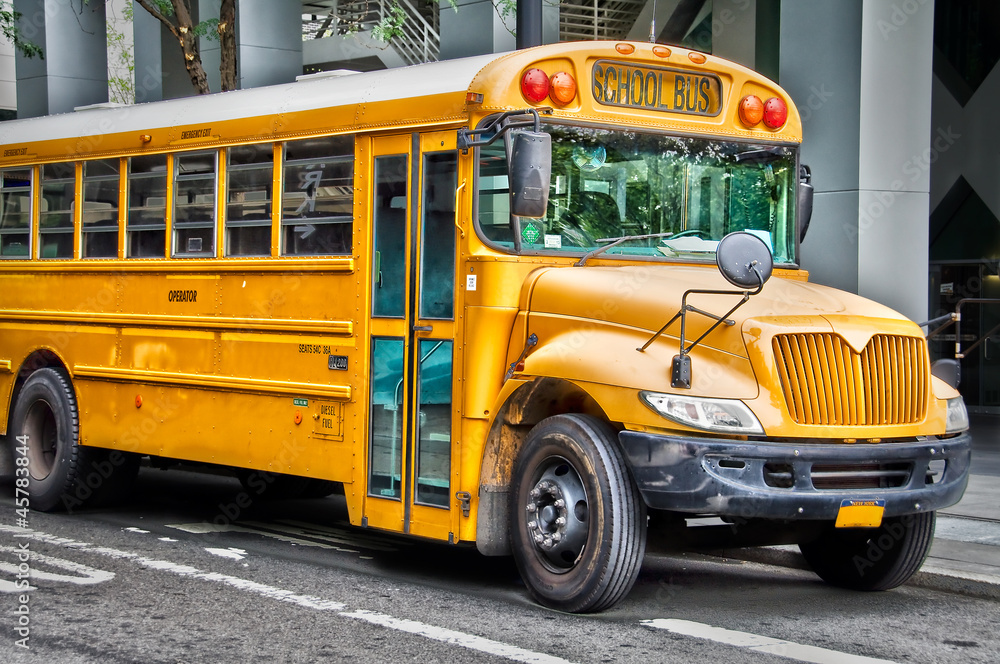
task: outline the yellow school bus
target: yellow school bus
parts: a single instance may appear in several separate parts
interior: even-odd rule
[[[353,525],[456,543],[474,543],[484,555],[513,555],[533,598],[567,611],[597,611],[625,597],[639,572],[649,531],[662,541],[722,530],[751,542],[798,541],[808,563],[828,582],[860,589],[894,588],[917,571],[931,543],[935,510],[958,502],[966,485],[971,448],[965,407],[956,389],[935,376],[919,326],[880,304],[810,283],[796,262],[811,203],[808,169],[799,162],[801,119],[784,90],[752,71],[710,55],[647,43],[588,41],[376,72],[303,77],[293,84],[126,107],[98,108],[0,125],[0,430],[6,434],[2,469],[15,476],[18,506],[44,510],[73,509],[104,498],[134,477],[141,457],[232,467],[251,489],[279,483],[312,492],[340,482]]]

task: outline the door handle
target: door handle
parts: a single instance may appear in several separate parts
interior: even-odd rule
[[[429,325],[414,325],[411,329],[415,332],[433,332],[433,326]]]

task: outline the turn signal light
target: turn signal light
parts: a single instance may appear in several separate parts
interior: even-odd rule
[[[744,125],[751,127],[755,126],[760,123],[764,115],[764,105],[760,98],[755,95],[747,95],[739,102],[739,113],[740,119]]]
[[[563,105],[567,104],[575,98],[577,86],[573,77],[569,74],[565,72],[558,72],[551,77],[550,84],[551,89],[550,94],[551,98],[557,103]]]
[[[521,90],[525,98],[532,102],[537,103],[545,99],[549,93],[550,83],[549,78],[545,72],[537,68],[532,68],[525,72],[521,81]]]
[[[772,97],[765,102],[763,108],[763,118],[764,124],[773,129],[777,129],[783,126],[787,119],[787,106],[784,101],[776,97]]]

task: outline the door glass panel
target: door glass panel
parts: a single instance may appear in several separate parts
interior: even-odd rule
[[[404,154],[375,158],[375,177],[376,189],[373,203],[374,225],[373,280],[373,315],[377,317],[403,317],[405,313],[405,295],[407,184],[407,158]]]
[[[400,483],[403,453],[404,340],[400,338],[375,338],[373,342],[372,351],[371,410],[369,476],[369,494],[381,497],[401,499]]]
[[[449,506],[449,490],[451,439],[452,351],[453,342],[449,341],[424,339],[419,341],[419,409],[416,494],[415,499],[416,503],[445,507]]]
[[[457,182],[457,153],[452,152],[425,154],[423,166],[423,210],[421,272],[420,317],[434,319],[453,319],[456,227],[455,222],[455,198]]]

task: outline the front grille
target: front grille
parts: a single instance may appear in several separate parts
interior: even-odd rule
[[[929,375],[926,344],[922,338],[891,335],[875,335],[859,355],[839,335],[829,333],[777,334],[773,340],[774,355],[788,411],[798,424],[837,426],[866,426],[908,424],[924,420],[929,390]]]

